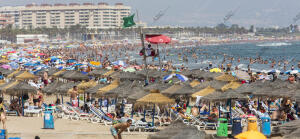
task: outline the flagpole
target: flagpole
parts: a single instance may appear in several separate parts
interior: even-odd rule
[[[144,40],[144,36],[143,31],[141,25],[139,25],[138,28],[139,28],[140,36],[141,41],[144,52],[143,51],[144,55],[142,56],[144,56],[143,60],[144,60],[145,69],[146,73],[146,82],[145,83],[148,83],[149,82],[148,69],[147,62],[146,58],[147,60],[146,51]],[[139,16],[137,8],[136,11],[139,24],[140,23]],[[148,84],[144,84],[146,85]]]

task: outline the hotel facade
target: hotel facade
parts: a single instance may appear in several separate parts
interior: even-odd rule
[[[106,3],[98,3],[97,5],[90,3],[85,3],[81,4],[75,3],[67,4],[56,4],[52,5],[48,4],[43,4],[39,5],[31,4],[25,6],[17,7],[0,7],[0,15],[9,15],[14,17],[14,26],[20,28],[36,28],[41,27],[39,28],[45,27],[50,28],[54,27],[61,28],[67,28],[73,25],[77,25],[78,24],[82,26],[86,26],[88,28],[117,28],[122,26],[123,22],[122,18],[130,15],[131,8],[129,6],[125,6],[121,3],[117,3],[114,5],[109,5]]]

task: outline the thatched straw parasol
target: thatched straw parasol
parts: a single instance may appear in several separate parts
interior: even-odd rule
[[[65,83],[58,87],[57,89],[57,93],[61,94],[65,94],[69,92],[69,88],[70,89],[75,86],[79,84],[80,83],[69,82],[67,83]]]
[[[294,139],[299,138],[300,134],[300,120],[293,120],[295,121],[285,123],[285,124],[279,126],[276,132],[277,133],[281,135],[282,136],[284,137],[282,138],[289,139]]]
[[[115,72],[114,70],[110,70],[106,72],[102,75],[105,76],[109,76]]]
[[[179,84],[175,84],[170,87],[162,91],[163,94],[169,94],[170,95],[181,89],[183,86],[184,85]]]
[[[88,75],[93,76],[99,77],[105,73],[109,71],[110,70],[102,69],[98,69],[94,70],[88,73]]]
[[[161,94],[159,90],[152,90],[149,92],[151,93],[137,100],[137,103],[142,103],[147,104],[151,103],[152,104],[165,104],[172,103],[176,102],[174,100],[167,97]]]
[[[129,100],[133,100],[134,102],[139,99],[149,94],[149,91],[145,91],[145,90],[139,87],[135,87],[131,89],[131,91],[132,89],[131,94],[128,94],[128,98]]]
[[[32,74],[27,71],[26,71],[21,74],[17,76],[16,77],[17,80],[23,80],[34,79],[38,77]]]
[[[206,134],[204,131],[200,131],[194,126],[184,124],[182,121],[178,120],[177,120],[175,121],[174,121],[166,128],[160,131],[159,132],[149,136],[148,139],[206,139]]]
[[[9,75],[10,73],[15,72],[13,70],[9,70],[1,68],[0,69],[1,69],[1,73],[5,76]]]
[[[145,77],[139,74],[137,74],[130,72],[120,72],[120,76],[119,74],[118,79],[119,77],[121,81],[126,80],[138,80],[142,81],[146,78]]]
[[[86,90],[85,89],[85,93],[96,94],[99,89],[105,86],[105,84],[97,84],[97,85]]]
[[[114,96],[125,97],[129,94],[132,93],[132,88],[136,86],[136,81],[131,81],[127,80],[125,81],[121,81],[117,88],[111,90],[105,93],[105,96]]]
[[[105,93],[118,87],[120,83],[118,80],[114,80],[112,83],[102,88],[101,88],[97,91],[97,95],[100,95],[101,96],[105,94]]]
[[[58,71],[52,74],[52,76],[57,77],[59,77],[65,73],[63,72],[67,72],[65,70],[62,70]]]
[[[225,85],[220,89],[223,91],[225,91],[229,89],[236,89],[240,87],[241,85],[241,83],[233,81]]]
[[[18,70],[17,70],[13,72],[8,75],[7,78],[11,78],[16,74],[22,71]]]
[[[224,74],[222,75],[217,77],[214,79],[221,81],[236,81],[237,79],[236,78],[229,74]]]
[[[62,86],[60,85],[64,83],[58,81],[54,81],[54,82],[50,84],[43,88],[42,89],[43,92],[48,94],[52,94],[57,92],[58,87]]]
[[[13,84],[12,86],[7,88],[5,91],[7,94],[14,95],[21,95],[23,93],[32,93],[36,91],[36,89],[28,84],[24,82],[20,82],[16,81],[17,82],[11,83]]]
[[[163,77],[167,75],[170,75],[172,73],[170,72],[161,72],[157,70],[148,70],[148,75],[149,77],[158,78],[160,77],[160,73],[162,78]],[[144,70],[140,70],[142,71],[137,71],[136,74],[141,75],[145,77],[146,77],[146,71]]]
[[[190,82],[190,84],[189,84],[192,88],[197,86],[201,84],[202,83],[197,80],[192,80],[194,81]]]
[[[70,72],[67,74],[65,74],[61,77],[63,78],[71,80],[88,80],[89,79],[88,75],[85,75],[78,71],[74,71]]]
[[[198,96],[205,96],[212,93],[216,91],[215,89],[209,86],[207,87],[206,88],[196,92],[193,94],[192,95],[193,98],[196,98]]]

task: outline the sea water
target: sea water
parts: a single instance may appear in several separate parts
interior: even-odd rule
[[[247,66],[249,65],[249,59],[246,60],[245,58],[252,58],[252,59],[260,57],[264,60],[268,60],[268,64],[263,64],[255,63],[250,66],[253,71],[269,70],[273,69],[277,69],[283,71],[283,60],[287,60],[289,63],[286,68],[286,71],[290,69],[293,64],[296,70],[297,69],[297,65],[300,60],[300,42],[271,42],[266,43],[254,43],[232,44],[209,45],[197,46],[190,46],[186,47],[182,46],[177,46],[173,47],[169,46],[159,46],[160,50],[160,55],[162,63],[168,61],[172,61],[173,65],[178,67],[182,65],[186,66],[190,69],[198,69],[208,67],[209,62],[213,63],[213,67],[219,67],[222,63],[224,58],[224,54],[226,54],[226,57],[234,57],[234,60],[232,66],[233,67],[237,66],[240,70],[241,69],[247,70]],[[143,64],[142,57],[138,55],[139,51],[138,49],[137,51],[129,52],[131,61],[136,60],[139,64]],[[148,58],[146,63],[154,64],[158,65],[158,59],[151,60],[153,58]],[[276,64],[274,68],[271,68],[271,60],[276,60]],[[197,54],[198,59],[197,60],[192,57],[193,53]],[[227,59],[223,66],[225,66],[232,61]],[[188,62],[183,61],[185,55],[187,56]],[[281,62],[281,66],[277,66],[279,59]],[[166,54],[165,50],[169,51],[168,55]],[[181,52],[181,57],[177,55]],[[238,64],[237,59],[241,59]],[[125,59],[124,57],[119,60]]]

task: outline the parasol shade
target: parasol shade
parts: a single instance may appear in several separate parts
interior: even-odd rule
[[[152,35],[146,35],[146,41],[148,41],[148,42],[153,44],[166,43],[167,44],[171,42],[171,38],[167,36],[159,34],[156,34]]]

